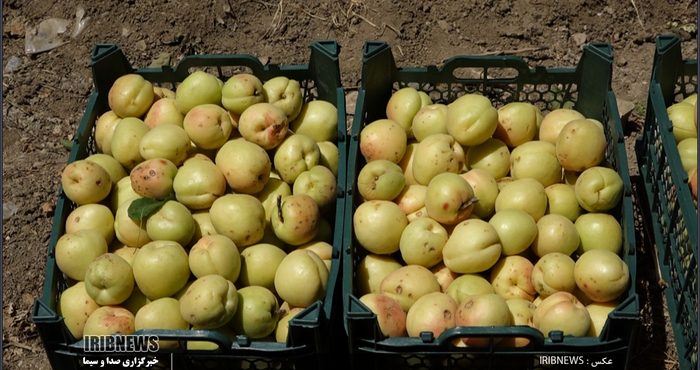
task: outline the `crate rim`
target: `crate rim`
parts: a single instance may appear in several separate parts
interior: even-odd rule
[[[99,103],[106,100],[106,93],[100,94],[99,85],[110,86],[116,78],[97,76],[97,70],[108,58],[116,58],[122,65],[117,68],[116,76],[135,72],[151,82],[157,82],[159,76],[166,75],[174,83],[182,82],[193,67],[218,67],[219,79],[223,76],[221,66],[245,66],[265,76],[274,77],[278,75],[295,74],[314,82],[313,89],[326,89],[327,100],[336,107],[338,116],[337,143],[339,154],[335,219],[331,268],[335,271],[330,273],[326,295],[302,311],[289,322],[290,332],[287,343],[275,343],[252,341],[246,336],[240,335],[233,341],[228,338],[219,338],[216,332],[197,333],[191,330],[174,331],[168,330],[143,329],[131,335],[152,335],[159,332],[165,337],[187,341],[207,339],[222,346],[215,353],[241,358],[248,355],[282,357],[310,349],[315,351],[305,355],[320,355],[325,352],[317,343],[304,342],[304,337],[299,337],[294,344],[292,332],[300,333],[304,329],[325,330],[321,335],[326,335],[329,329],[334,298],[339,292],[338,285],[340,281],[343,214],[345,199],[345,185],[347,136],[345,131],[346,111],[344,92],[340,79],[338,64],[341,45],[334,39],[321,39],[308,44],[311,51],[306,64],[296,64],[282,65],[275,63],[264,65],[252,54],[211,54],[186,56],[173,67],[166,65],[159,68],[133,68],[124,55],[120,45],[108,43],[96,43],[90,56],[90,64],[93,74],[93,89],[76,132],[72,139],[73,145],[66,164],[76,161],[80,154],[79,143],[91,135],[87,128],[100,109]],[[57,194],[57,204],[48,245],[48,251],[41,296],[35,298],[30,319],[39,326],[55,324],[61,325],[73,342],[51,343],[54,349],[50,350],[41,329],[39,330],[44,347],[53,367],[52,352],[75,356],[80,354],[82,339],[77,342],[63,325],[63,319],[53,307],[60,293],[53,276],[60,275],[53,256],[56,243],[62,234],[62,214],[71,203],[66,197],[60,184]],[[324,80],[333,81],[322,87],[324,77],[314,72],[314,63],[320,63],[322,59],[326,61],[323,67],[333,69]],[[194,355],[206,352],[182,349],[174,353],[187,354],[191,351]]]
[[[644,125],[644,134],[635,139],[635,154],[640,165],[641,193],[650,205],[649,209],[644,211],[645,222],[650,223],[651,241],[656,244],[659,252],[659,267],[662,279],[672,283],[672,271],[677,274],[683,288],[694,276],[687,271],[677,270],[683,268],[679,248],[693,254],[695,264],[689,267],[697,269],[698,249],[697,251],[698,227],[697,208],[693,207],[690,191],[687,185],[688,175],[682,168],[680,157],[672,130],[672,124],[666,109],[676,102],[676,97],[680,94],[687,96],[686,86],[693,81],[680,81],[681,87],[680,91],[676,92],[680,78],[687,76],[696,76],[695,90],[697,94],[697,79],[698,73],[697,58],[683,59],[681,51],[681,38],[675,34],[662,34],[656,36],[654,58],[647,97],[647,108]],[[697,364],[697,353],[692,352],[692,342],[688,342],[685,333],[690,334],[696,345],[698,333],[697,328],[698,317],[690,315],[690,327],[685,326],[679,315],[694,311],[690,299],[700,300],[700,290],[696,287],[696,295],[692,296],[685,291],[677,291],[675,286],[671,283],[664,289],[681,369],[692,369],[691,358],[686,357],[695,355],[695,364]],[[681,245],[680,236],[673,229],[675,225],[669,225],[674,206],[661,201],[669,196],[660,197],[657,193],[664,193],[662,183],[669,183],[673,186],[676,203],[682,214],[688,244]],[[658,156],[654,145],[659,141],[666,157],[666,167],[669,173],[659,175],[646,164]]]
[[[530,69],[524,59],[516,56],[477,56],[459,55],[447,59],[442,66],[430,65],[423,67],[397,67],[393,63],[391,71],[391,81],[396,84],[398,74],[405,74],[453,71],[457,68],[454,64],[466,60],[470,63],[496,59],[503,63],[520,63],[526,66],[518,70],[528,74],[549,73],[554,76],[569,73],[575,73],[581,66],[581,59],[575,67],[563,68],[545,68],[538,65]],[[610,315],[620,319],[626,319],[638,322],[640,317],[639,298],[635,288],[636,272],[631,277],[626,297]],[[365,121],[364,107],[358,103],[355,112],[349,147],[348,164],[348,183],[347,187],[348,197],[352,198],[353,186],[350,182],[350,177],[359,148],[353,142],[359,141],[360,121]],[[366,318],[377,319],[373,312],[350,312],[350,306],[359,302],[359,298],[347,289],[347,277],[344,276],[343,293],[344,326],[352,347],[352,335],[349,331],[348,319],[356,314],[358,318]],[[364,103],[368,79],[365,75],[365,63],[390,46],[387,42],[375,41],[366,41],[364,50],[362,83],[358,95],[358,101]],[[609,119],[614,125],[613,132],[618,134],[616,145],[621,145],[624,151],[624,137],[620,131],[622,127],[619,117],[614,115],[617,111],[615,94],[610,85],[611,75],[607,84],[607,96],[603,99],[609,106],[611,113]],[[631,183],[629,176],[627,156],[618,159],[624,166],[620,169],[623,173],[627,170],[627,176],[623,176],[624,194],[622,201],[622,207],[629,208],[626,212],[628,219],[632,217],[631,200]],[[354,262],[350,261],[352,257],[353,234],[350,222],[346,221],[344,249],[344,269],[354,268]],[[612,47],[607,43],[591,43],[583,47],[591,53],[612,62]],[[372,339],[360,338],[357,343],[363,348],[373,348],[377,349],[387,343],[376,338]],[[636,246],[633,231],[630,239],[626,237],[628,257],[633,258],[636,267]],[[350,200],[346,202],[346,220],[352,220],[354,204]],[[542,342],[548,344],[561,344],[559,336],[554,333],[554,341],[549,337],[542,336]],[[597,337],[585,340],[591,343],[598,341],[598,345],[609,345],[622,339],[617,338],[602,344]],[[488,84],[510,83],[515,79],[488,79]],[[482,79],[456,79],[451,82],[486,82]],[[417,343],[425,341],[420,338],[401,337],[392,339],[407,340]],[[632,307],[631,312],[619,309],[624,306]],[[344,270],[344,275],[349,272]],[[542,350],[547,350],[546,345]],[[627,220],[619,220],[623,223]]]

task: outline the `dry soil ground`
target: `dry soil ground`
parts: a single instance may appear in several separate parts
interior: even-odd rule
[[[320,39],[336,39],[342,46],[340,57],[342,82],[349,92],[349,113],[354,105],[352,91],[360,84],[362,47],[365,40],[384,40],[392,44],[398,66],[422,66],[440,63],[449,56],[528,48],[547,48],[520,54],[532,65],[571,67],[577,63],[583,42],[601,41],[611,43],[615,54],[613,86],[618,98],[634,104],[626,135],[629,144],[641,131],[654,50],[654,35],[674,32],[682,37],[684,58],[697,56],[696,32],[691,26],[697,23],[697,0],[502,0],[433,0],[311,0],[307,1],[263,0],[97,0],[80,3],[67,1],[7,0],[3,5],[3,134],[3,365],[8,369],[49,369],[48,361],[30,316],[33,299],[42,294],[47,246],[51,230],[60,174],[68,155],[60,140],[73,137],[93,88],[89,54],[96,43],[118,43],[134,67],[147,67],[160,53],[169,53],[169,62],[174,65],[187,54],[247,53],[274,64],[304,64],[308,59],[310,42]],[[657,280],[653,246],[643,242],[640,234],[638,286],[642,310],[642,327],[631,369],[677,369],[673,338],[668,329],[663,294]],[[25,26],[33,27],[49,17],[75,21],[78,4],[84,8],[84,19],[90,18],[81,34],[66,44],[37,55],[25,55]],[[636,175],[636,162],[629,146],[632,175]]]

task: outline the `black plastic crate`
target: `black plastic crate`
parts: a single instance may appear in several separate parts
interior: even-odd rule
[[[572,356],[584,361],[583,368],[590,368],[594,362],[607,358],[611,364],[603,368],[622,369],[628,368],[640,317],[638,296],[635,290],[637,267],[631,187],[623,132],[611,83],[613,55],[611,46],[606,43],[593,43],[584,47],[583,54],[576,68],[530,68],[522,58],[510,56],[457,56],[447,60],[442,67],[430,66],[423,68],[397,68],[389,45],[383,42],[366,42],[364,46],[362,86],[359,91],[349,147],[343,261],[343,306],[353,368],[400,369],[464,368],[475,369],[546,369],[563,367],[540,364],[541,356]],[[359,134],[363,127],[378,119],[386,118],[385,108],[392,93],[406,86],[428,93],[435,103],[448,104],[466,93],[477,93],[488,97],[497,108],[513,101],[526,101],[537,105],[544,113],[560,107],[572,107],[587,117],[596,119],[603,123],[607,140],[606,159],[617,171],[624,183],[624,196],[612,213],[622,225],[623,237],[622,258],[629,265],[630,285],[619,306],[611,312],[600,337],[563,337],[561,332],[552,332],[547,338],[537,329],[523,326],[497,327],[492,328],[458,327],[447,330],[437,338],[430,336],[418,338],[383,338],[375,316],[354,294],[355,267],[366,253],[355,241],[352,220],[356,206],[354,200],[357,174],[366,162],[359,150]],[[451,345],[452,340],[461,337],[521,337],[530,339],[530,345],[520,348],[459,348]],[[462,78],[461,68],[470,68],[478,77]]]
[[[698,226],[697,211],[688,184],[688,174],[683,168],[672,130],[673,126],[667,114],[667,108],[697,91],[697,59],[683,60],[681,52],[680,38],[676,35],[661,35],[656,37],[656,48],[647,104],[647,109],[643,136],[637,138],[636,151],[650,210],[647,211],[656,244],[662,277],[669,285],[665,292],[676,343],[681,369],[696,369],[698,365],[697,327],[698,259],[697,240]]]
[[[332,322],[339,322],[339,308],[333,309],[333,302],[339,299],[342,237],[344,221],[346,158],[345,98],[340,82],[338,59],[340,47],[335,40],[316,41],[310,45],[311,53],[308,65],[281,66],[274,64],[265,66],[256,58],[250,55],[205,55],[187,56],[174,68],[167,66],[156,68],[133,69],[119,46],[112,44],[99,44],[94,47],[91,57],[91,63],[95,88],[73,141],[68,163],[85,158],[96,151],[93,130],[98,116],[108,111],[107,93],[116,79],[125,74],[136,73],[158,86],[174,89],[194,70],[203,70],[218,76],[224,82],[236,73],[252,73],[263,82],[280,75],[299,81],[306,100],[314,98],[328,101],[336,106],[338,113],[338,145],[339,151],[338,196],[330,222],[334,229],[333,252],[326,297],[308,307],[291,320],[287,343],[253,341],[246,336],[239,335],[233,342],[221,333],[189,330],[141,330],[133,334],[156,335],[160,338],[180,341],[179,349],[161,349],[155,353],[137,353],[135,357],[154,356],[160,361],[152,369],[238,369],[302,369],[324,367],[338,335]],[[75,206],[60,188],[48,251],[46,274],[42,297],[35,300],[32,315],[52,367],[57,370],[90,368],[83,361],[84,356],[90,360],[105,360],[109,358],[122,361],[135,358],[134,353],[92,353],[84,351],[84,340],[77,341],[68,330],[56,310],[59,295],[67,288],[66,278],[57,267],[55,259],[55,245],[65,230],[65,221]],[[194,340],[216,343],[220,347],[214,351],[186,350],[186,342]]]

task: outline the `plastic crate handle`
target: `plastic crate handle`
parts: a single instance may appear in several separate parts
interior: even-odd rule
[[[519,325],[517,326],[487,326],[483,327],[469,326],[459,326],[448,329],[441,334],[437,339],[436,344],[440,346],[451,344],[454,340],[462,338],[506,338],[510,337],[519,338],[525,338],[530,340],[529,346],[534,345],[538,347],[544,346],[545,338],[542,332],[530,326]],[[420,338],[424,342],[433,342],[435,339],[432,332],[421,332]]]
[[[457,78],[454,74],[455,70],[462,68],[513,69],[518,72],[518,76],[506,79],[516,79],[521,76],[530,74],[530,70],[527,64],[522,58],[514,56],[477,56],[459,55],[450,58],[445,61],[442,67],[439,68],[433,65],[423,68],[399,68],[399,70],[404,71],[428,72],[440,81],[463,81],[468,79]],[[366,41],[363,50],[363,63],[370,61],[380,54],[385,54],[384,58],[392,59],[390,65],[392,71],[396,69],[393,57],[391,57],[391,47],[388,43],[379,41]],[[385,62],[380,64],[387,65]]]
[[[192,55],[184,57],[178,64],[175,70],[182,79],[186,78],[190,73],[189,69],[199,67],[227,67],[244,66],[249,68],[252,70],[252,74],[258,76],[263,74],[265,69],[261,62],[256,58],[250,55],[242,54],[235,55]],[[220,77],[223,73],[219,69]]]
[[[502,78],[502,80],[516,80],[522,76],[526,76],[530,74],[530,70],[526,62],[521,58],[514,56],[473,56],[459,55],[451,58],[445,61],[444,65],[440,69],[436,71],[446,77],[451,77],[458,81],[465,81],[469,80],[455,75],[455,71],[464,68],[476,68],[484,70],[484,76],[478,79],[483,80],[488,79],[488,70],[501,69],[512,69],[517,71],[517,76]],[[432,66],[427,69],[435,68]]]

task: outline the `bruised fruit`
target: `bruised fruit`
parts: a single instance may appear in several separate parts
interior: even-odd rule
[[[278,196],[276,204],[273,204],[270,221],[275,234],[278,238],[289,245],[298,246],[311,241],[317,234],[320,228],[320,220],[321,214],[317,203],[311,196],[304,194],[295,194],[284,198]]]
[[[511,315],[509,307],[504,298],[496,294],[479,294],[470,296],[462,301],[457,308],[455,323],[458,326],[506,326],[511,325]],[[468,337],[462,339],[463,343],[469,347],[485,347],[489,345],[491,338]],[[499,342],[503,338],[492,338],[495,343]]]
[[[118,306],[104,306],[97,309],[91,313],[85,324],[83,332],[83,336],[96,335],[106,336],[116,334],[125,335],[129,335],[135,332],[134,315],[126,309]]]
[[[376,160],[370,162],[363,166],[358,175],[357,186],[360,193],[365,200],[393,200],[398,196],[404,188],[405,180],[402,169],[395,163],[385,160]]]
[[[418,337],[424,331],[432,332],[434,337],[438,337],[446,330],[455,326],[455,317],[457,308],[457,304],[453,298],[446,294],[441,292],[433,292],[422,296],[412,305],[407,314],[406,319],[406,324],[407,332],[410,337]]]
[[[63,170],[61,179],[63,192],[70,200],[79,205],[98,203],[107,197],[111,191],[112,185],[110,174],[101,166],[94,162],[86,160],[77,160],[67,165]]]
[[[405,312],[408,312],[412,305],[421,297],[432,292],[440,292],[441,288],[435,276],[426,267],[415,265],[407,265],[387,275],[380,284],[380,293],[388,296],[398,301]]]
[[[242,113],[238,122],[238,129],[240,133],[246,140],[259,146],[266,150],[272,149],[276,147],[281,143],[288,131],[288,126],[287,117],[284,111],[276,106],[268,103],[261,103],[251,106]]]
[[[139,164],[130,172],[131,186],[135,193],[143,197],[161,200],[165,199],[169,195],[173,192],[173,181],[178,171],[176,165],[172,162],[166,159],[160,158],[156,158],[145,161]]]
[[[475,202],[478,202],[470,185],[463,177],[453,173],[443,173],[434,177],[428,185],[426,193],[425,206],[429,217],[445,225],[455,225],[468,218],[472,211]]]
[[[388,337],[399,337],[406,336],[407,315],[403,310],[400,304],[395,300],[385,295],[374,293],[371,293],[360,296],[360,301],[368,307],[371,311],[377,315],[377,321],[382,334]]]
[[[400,250],[402,258],[406,264],[420,265],[429,268],[442,261],[442,251],[444,246],[448,239],[448,235],[446,230],[441,224],[434,220],[429,218],[420,218],[407,225],[402,234],[400,241]]]

